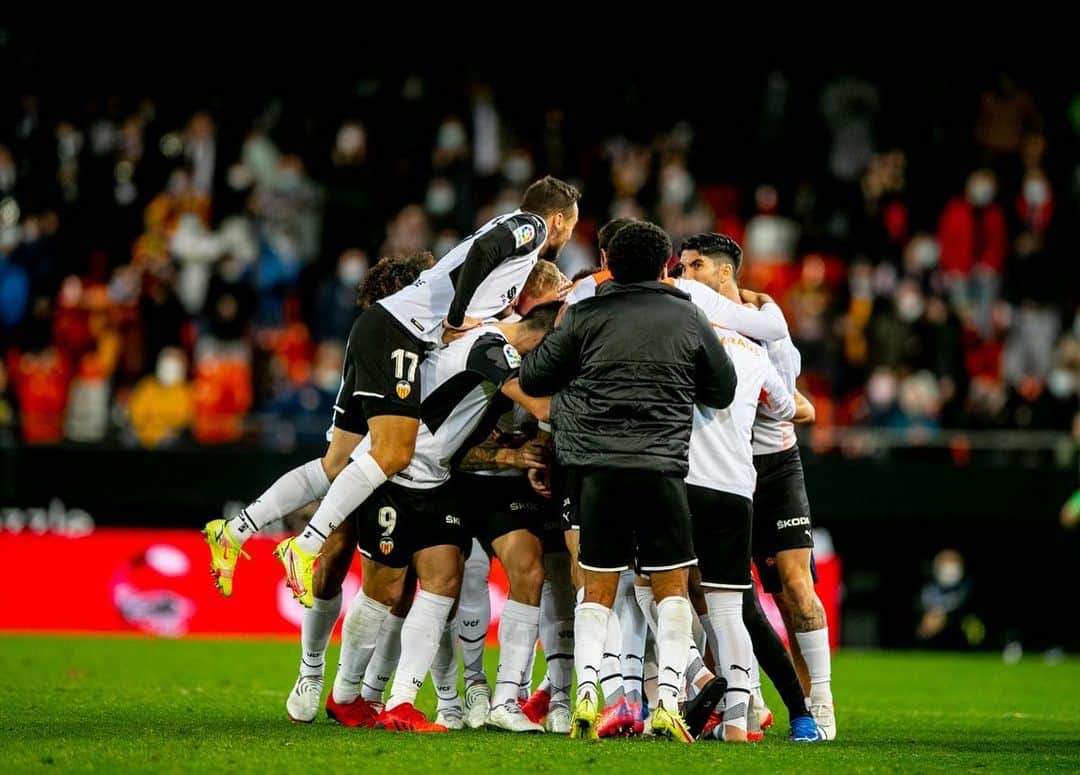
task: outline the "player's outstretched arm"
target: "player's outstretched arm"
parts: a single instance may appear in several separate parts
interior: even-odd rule
[[[550,422],[550,406],[551,400],[549,396],[536,397],[526,394],[523,390],[518,377],[509,380],[501,386],[501,391],[505,396],[521,406],[543,423]]]

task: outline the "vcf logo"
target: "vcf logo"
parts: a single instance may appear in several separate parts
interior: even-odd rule
[[[388,555],[394,550],[394,540],[390,537],[385,537],[380,540],[379,548],[382,554],[384,555]]]

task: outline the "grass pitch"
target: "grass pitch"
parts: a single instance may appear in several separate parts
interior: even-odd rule
[[[821,746],[796,746],[788,743],[782,703],[766,690],[778,722],[761,744],[737,747],[707,742],[688,746],[652,739],[585,742],[547,736],[520,736],[482,731],[428,736],[344,729],[324,717],[307,726],[288,723],[283,701],[295,678],[299,646],[282,642],[228,641],[165,641],[133,638],[53,637],[0,637],[0,758],[6,774],[30,771],[177,771],[415,772],[468,773],[558,772],[689,773],[717,767],[737,773],[958,772],[1080,771],[1080,658],[1052,666],[1031,658],[1009,668],[996,655],[963,656],[843,651],[833,661],[840,739]],[[430,713],[435,702],[427,685],[419,706]],[[336,663],[337,647],[332,645],[327,664]]]

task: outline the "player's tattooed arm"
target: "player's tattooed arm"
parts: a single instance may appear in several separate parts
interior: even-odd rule
[[[470,449],[460,463],[459,468],[464,471],[522,469],[544,468],[546,464],[545,459],[546,442],[535,437],[517,448],[506,447],[491,439]]]

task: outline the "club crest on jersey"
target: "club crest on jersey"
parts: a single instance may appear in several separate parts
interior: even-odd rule
[[[411,392],[411,386],[409,382],[401,379],[396,385],[396,393],[399,399],[405,400]]]
[[[389,555],[394,549],[394,540],[390,537],[385,537],[380,540],[379,548],[382,554],[385,555]]]
[[[535,228],[529,224],[524,224],[513,231],[516,247],[519,248],[535,239],[536,233]]]
[[[503,351],[510,368],[519,368],[521,364],[522,359],[519,353],[510,343],[504,344]]]

